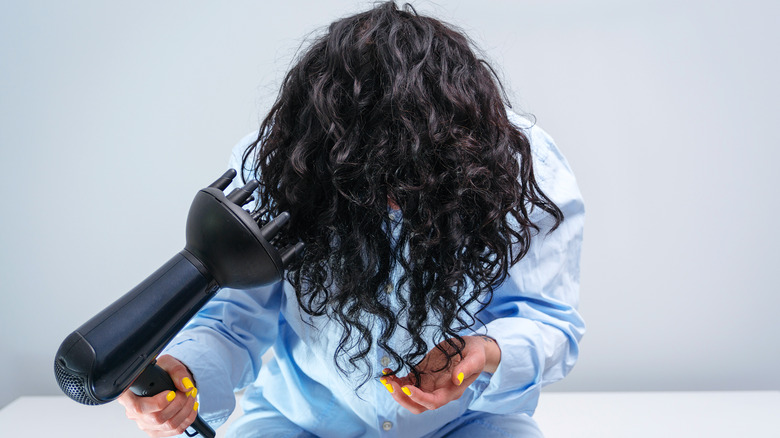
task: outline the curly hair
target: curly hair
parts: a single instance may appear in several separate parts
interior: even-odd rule
[[[553,230],[564,218],[558,207],[542,192],[534,177],[529,140],[508,120],[504,92],[491,66],[476,55],[467,36],[438,20],[421,16],[408,4],[400,9],[391,1],[365,12],[337,21],[300,56],[283,81],[279,97],[261,124],[259,137],[244,153],[243,164],[260,183],[258,204],[273,214],[288,210],[292,218],[281,244],[302,240],[307,246],[304,255],[288,270],[287,279],[294,286],[300,308],[311,316],[328,316],[344,329],[333,360],[344,375],[364,364],[373,372],[367,358],[374,342],[392,356],[394,372],[407,368],[419,379],[415,367],[430,349],[422,332],[434,330],[434,345],[445,342],[448,366],[466,344],[458,334],[478,322],[477,314],[491,301],[493,290],[506,278],[509,267],[525,256],[532,235],[540,229],[528,219],[531,209],[540,208],[554,218]],[[400,268],[401,275],[395,286],[401,308],[393,310],[381,299],[393,271]],[[408,332],[408,345],[397,351],[387,343],[398,329]],[[401,209],[400,232],[393,236],[393,222],[388,213],[389,203]],[[372,337],[372,326],[379,328],[378,340]]]

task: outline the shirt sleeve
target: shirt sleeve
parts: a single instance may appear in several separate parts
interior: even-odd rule
[[[277,334],[282,292],[282,283],[246,290],[222,289],[209,301],[161,353],[169,354],[184,363],[192,373],[198,390],[201,416],[214,428],[225,422],[235,408],[234,391],[246,387],[255,379],[262,365],[262,356],[274,342]],[[240,173],[225,191],[229,193],[232,189],[243,185],[241,159],[246,147],[257,135],[251,134],[240,141],[231,154],[230,166]]]
[[[501,361],[493,376],[485,373],[473,384],[476,395],[469,409],[501,414],[521,412],[533,415],[542,386],[564,378],[571,369],[578,358],[578,345],[584,333],[584,323],[577,310],[579,290],[579,267],[584,218],[584,204],[572,171],[550,136],[535,125],[525,131],[531,142],[535,176],[542,190],[563,212],[564,220],[556,230],[550,233],[552,217],[538,209],[531,213],[531,220],[540,226],[540,231],[532,237],[529,251],[519,262],[510,268],[508,279],[494,291],[492,302],[478,315],[482,321],[489,321],[476,332],[489,336],[496,340],[501,350]]]

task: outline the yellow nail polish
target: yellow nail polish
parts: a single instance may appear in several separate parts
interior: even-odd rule
[[[411,392],[408,388],[404,386],[403,388],[402,386],[402,390],[407,396],[411,396]]]
[[[192,388],[191,390],[184,394],[189,397],[193,397],[193,398],[197,396],[197,392],[198,392],[197,388]]]
[[[176,396],[176,393],[173,391],[169,391],[169,392],[166,397],[167,401],[170,402],[174,400]]]
[[[384,378],[381,378],[379,379],[381,383],[387,385],[387,379],[383,377]]]
[[[458,383],[459,385],[463,382],[464,378],[464,373],[462,372],[457,375],[457,376],[459,383]]]
[[[392,385],[388,384],[385,385],[388,390],[390,393],[394,393],[394,389]]]
[[[190,389],[194,387],[194,385],[191,380],[187,377],[186,377],[182,379],[182,382],[186,389]]]
[[[199,406],[199,403],[197,402],[195,402],[193,408],[193,410],[197,411]]]
[[[383,375],[386,375],[390,372],[386,369],[383,369],[382,371]]]

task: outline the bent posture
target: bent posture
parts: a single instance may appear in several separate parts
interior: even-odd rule
[[[584,206],[571,170],[549,136],[530,121],[511,112],[492,69],[476,55],[466,36],[446,24],[390,2],[336,22],[301,55],[285,79],[279,97],[257,132],[235,146],[231,164],[244,178],[260,180],[256,210],[291,212],[289,227],[276,245],[304,241],[306,253],[289,268],[284,282],[254,290],[222,289],[167,348],[159,362],[175,379],[179,390],[145,399],[126,393],[120,398],[130,416],[152,437],[180,434],[193,421],[195,409],[216,428],[234,410],[234,391],[244,388],[243,416],[231,425],[229,436],[414,437],[541,436],[532,416],[542,386],[563,378],[575,363],[584,326],[576,309]],[[260,358],[273,346],[273,357],[265,364]]]

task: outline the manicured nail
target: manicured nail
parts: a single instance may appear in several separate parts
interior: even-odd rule
[[[191,380],[187,377],[186,377],[182,379],[182,382],[186,389],[188,389],[188,390],[194,387],[194,385]]]
[[[394,389],[392,385],[388,384],[385,385],[388,390],[390,393],[394,393]]]
[[[173,391],[169,391],[169,392],[166,397],[167,401],[170,402],[174,400],[176,396],[176,393]]]
[[[195,402],[193,408],[193,410],[197,411],[199,406],[199,403],[197,402]]]
[[[464,377],[464,373],[462,372],[457,375],[457,378],[459,382],[458,384],[460,385],[463,381]]]
[[[198,392],[197,388],[193,388],[188,392],[185,394],[189,397],[193,397],[193,398],[197,396],[197,392]]]
[[[383,377],[384,378],[381,378],[379,379],[381,383],[387,385],[387,379]]]
[[[402,386],[402,390],[407,396],[411,396],[411,392],[408,388],[404,386],[403,388]]]
[[[389,374],[389,370],[387,369],[383,369],[382,371],[383,375],[385,375]]]

